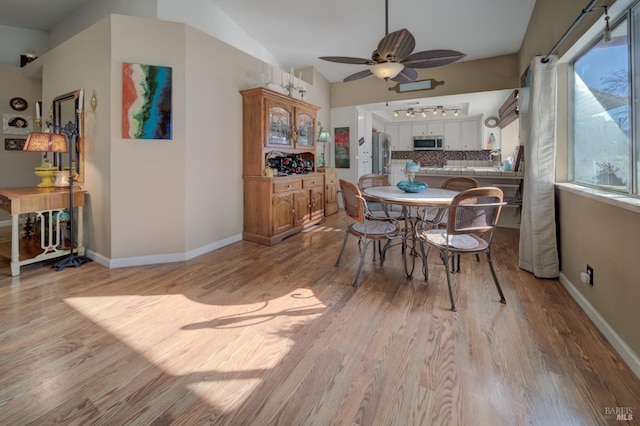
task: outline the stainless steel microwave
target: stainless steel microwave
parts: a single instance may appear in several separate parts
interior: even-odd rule
[[[419,136],[413,138],[413,150],[444,150],[443,138],[442,136]]]

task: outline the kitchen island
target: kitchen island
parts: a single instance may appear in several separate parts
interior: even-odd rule
[[[415,175],[415,180],[423,181],[430,187],[441,187],[442,183],[448,178],[460,176],[470,177],[478,181],[480,186],[491,186],[498,187],[503,190],[505,199],[508,203],[502,211],[498,226],[502,227],[519,228],[520,224],[520,213],[522,202],[522,185],[524,178],[524,172],[503,171],[497,168],[480,163],[480,165],[473,164],[439,167],[422,167]],[[392,164],[392,184],[396,185],[398,181],[406,179],[404,171],[404,163],[400,164]]]

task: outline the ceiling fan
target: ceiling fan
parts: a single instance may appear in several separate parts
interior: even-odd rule
[[[371,59],[337,56],[325,56],[318,59],[334,62],[350,64],[371,65],[369,69],[355,73],[344,78],[344,82],[352,81],[374,75],[379,78],[386,80],[390,79],[400,83],[406,83],[415,81],[418,74],[416,68],[428,68],[446,65],[458,61],[467,55],[453,50],[431,50],[412,53],[415,46],[415,40],[413,36],[407,29],[403,29],[388,33],[388,0],[385,0],[385,35],[378,44],[377,49],[373,51]]]

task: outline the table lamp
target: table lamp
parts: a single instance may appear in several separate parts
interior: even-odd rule
[[[320,168],[326,167],[325,156],[325,143],[331,142],[331,137],[329,133],[323,129],[320,123],[318,123],[320,128],[319,134],[316,142],[322,144],[322,153],[317,163],[317,167]]]
[[[42,179],[41,183],[36,186],[40,188],[49,188],[54,187],[54,183],[52,179],[57,168],[50,163],[47,156],[47,152],[64,153],[68,151],[65,135],[47,132],[31,132],[28,136],[24,146],[23,151],[38,152],[44,152],[43,162],[41,166],[35,168],[35,174]]]

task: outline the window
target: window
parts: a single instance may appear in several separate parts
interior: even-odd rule
[[[640,33],[640,5],[636,4],[627,16],[612,27],[612,39],[607,42],[601,40],[591,47],[573,62],[573,96],[572,100],[573,120],[573,178],[575,182],[599,187],[601,189],[633,194],[638,194],[637,172],[638,168],[637,154],[638,136],[634,137],[633,130],[640,121],[630,102],[631,90],[640,80],[640,59],[629,53],[640,48],[640,36],[633,39],[629,35]]]

